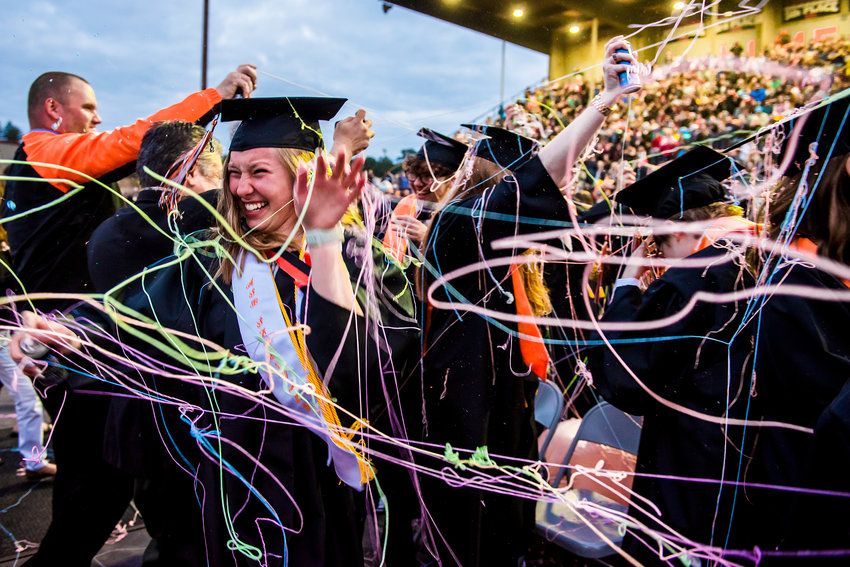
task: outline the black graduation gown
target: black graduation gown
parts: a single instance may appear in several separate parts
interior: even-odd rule
[[[410,371],[406,364],[417,362],[419,328],[415,323],[411,290],[401,270],[385,261],[383,254],[360,229],[348,225],[342,253],[365,316],[351,319],[351,313],[324,300],[315,293],[308,293],[307,308],[300,319],[312,328],[306,338],[310,354],[328,382],[329,392],[343,408],[370,421],[380,431],[396,433],[388,417],[401,411],[395,385]],[[279,421],[280,415],[270,415],[259,405],[220,390],[196,388],[191,401],[203,409],[198,427],[215,415],[233,413],[241,417],[221,420],[214,426],[230,439],[238,440],[250,455],[259,455],[295,498],[309,525],[304,528],[303,535],[286,533],[290,565],[356,565],[362,563],[361,538],[364,495],[357,494],[340,483],[331,467],[326,466],[327,448],[322,440],[302,428],[254,419],[260,417]],[[128,293],[128,305],[149,316],[155,313],[161,323],[204,338],[237,352],[242,342],[235,316],[229,305],[230,291],[225,289],[227,300],[210,285],[208,274],[215,274],[216,261],[199,250],[200,266],[195,257],[144,278],[144,292]],[[199,459],[197,476],[204,491],[243,497],[252,504],[240,514],[240,522],[254,538],[258,533],[252,519],[271,515],[241,483],[225,474],[225,489],[218,488],[219,468],[207,459]],[[233,556],[226,548],[219,500],[203,509],[211,564],[233,564]],[[270,504],[286,525],[293,525],[294,507],[271,479],[258,473],[253,484],[260,494],[272,493]],[[410,499],[410,480],[406,473],[388,470],[387,463],[374,458],[375,472],[390,499],[402,492]],[[289,306],[292,321],[295,292],[293,281],[280,269],[275,277],[283,302]],[[281,532],[265,525],[263,539],[272,555],[280,555],[283,548]],[[245,374],[227,379],[254,389],[262,387],[258,375]],[[181,398],[185,385],[177,387],[161,378],[156,387]],[[230,463],[239,463],[245,456],[224,446]],[[387,444],[366,441],[374,451],[387,452]],[[340,411],[339,416],[344,426],[351,426],[351,419]],[[289,260],[307,272],[310,268],[289,255]],[[364,270],[369,256],[365,248],[370,246],[372,271]],[[236,470],[256,470],[246,460]],[[278,440],[273,447],[262,443],[262,438]],[[398,503],[393,502],[395,515],[391,522],[400,517]],[[336,357],[333,373],[329,377],[325,372]],[[184,459],[193,452],[180,450]],[[167,438],[172,444],[180,435]],[[368,300],[367,288],[375,292]],[[152,442],[162,442],[157,434]]]
[[[145,189],[139,193],[133,206],[124,207],[111,217],[102,222],[92,234],[87,246],[88,270],[97,293],[103,293],[148,267],[171,256],[174,251],[174,243],[168,223],[168,213],[158,204],[163,191],[155,189]],[[214,223],[214,217],[200,202],[190,196],[182,199],[178,205],[179,216],[175,224],[182,235],[187,235],[210,228]],[[211,190],[199,195],[214,208],[217,204],[218,190]],[[165,234],[158,231],[154,226],[159,227]],[[135,209],[147,215],[147,219]]]
[[[527,460],[536,458],[536,430],[533,418],[533,403],[538,381],[522,360],[518,339],[482,317],[472,313],[433,308],[425,313],[425,347],[422,378],[425,399],[424,440],[440,447],[450,443],[453,449],[467,449],[460,457],[467,459],[476,448],[486,446],[490,455],[503,455]],[[426,246],[426,260],[443,274],[479,261],[479,243],[486,259],[514,255],[513,250],[492,250],[491,241],[518,233],[538,232],[550,228],[533,219],[570,219],[566,201],[537,157],[482,195],[454,203],[433,219],[432,240]],[[455,564],[442,542],[444,538],[462,566],[515,564],[528,548],[534,523],[534,501],[468,488],[454,488],[438,477],[423,485],[424,500],[442,537],[434,532],[444,564]],[[494,282],[512,294],[512,285],[508,267],[497,267],[490,273],[479,271],[456,279],[450,283],[462,295],[462,300],[449,295],[444,287],[435,293],[439,299],[472,304],[515,314],[516,308]],[[438,470],[452,465],[436,460],[427,464]],[[502,465],[519,463],[499,460]],[[470,474],[454,469],[461,476]]]
[[[163,192],[153,189],[145,189],[139,193],[135,204],[139,211],[130,206],[122,208],[94,231],[87,249],[89,271],[97,293],[104,293],[146,269],[173,256],[174,243],[168,223],[168,214],[158,203]],[[138,477],[171,476],[170,454],[165,454],[162,439],[153,432],[165,428],[174,435],[175,427],[168,421],[180,420],[176,408],[122,395],[113,398],[110,403],[104,446],[106,460],[119,468]],[[180,201],[178,208],[180,216],[175,223],[183,236],[207,229],[214,224],[214,216],[194,198],[189,197]],[[181,397],[186,394],[180,384],[131,371],[132,379],[141,381],[149,388],[160,393]],[[214,207],[217,202],[218,190],[204,192],[201,197]],[[190,438],[177,439],[173,437],[169,441],[180,445],[180,452],[189,451]],[[95,320],[101,319],[101,315],[82,308],[81,313]],[[136,283],[129,286],[131,291],[141,287]],[[122,298],[125,291],[119,290],[115,297]],[[162,234],[156,227],[167,233]]]
[[[351,399],[352,407],[361,407],[359,414],[377,430],[396,439],[399,443],[387,443],[382,436],[373,436],[365,442],[375,453],[372,460],[378,484],[385,500],[384,530],[385,540],[373,541],[369,549],[375,561],[382,557],[390,567],[416,564],[417,547],[414,542],[413,523],[419,515],[420,508],[414,473],[411,469],[413,458],[408,446],[410,440],[417,440],[421,398],[418,370],[420,355],[420,327],[416,317],[416,307],[411,283],[401,268],[387,258],[383,250],[366,231],[353,225],[347,225],[344,256],[360,305],[365,306],[363,319],[358,318],[357,336],[364,337],[365,327],[379,334],[379,338],[369,344],[377,347],[373,352],[371,365],[364,366],[364,359],[342,359],[338,364],[352,368],[361,365],[358,399]],[[327,344],[336,345],[353,338],[352,333],[341,334],[335,339],[330,337]],[[348,313],[344,319],[328,326],[328,330],[344,330],[348,323]],[[371,252],[372,274],[364,273],[367,256],[364,249],[368,246]],[[376,282],[374,298],[367,299],[366,281]],[[342,355],[358,353],[357,348],[345,348]],[[375,327],[376,319],[381,325]]]
[[[746,481],[782,487],[806,488],[850,493],[850,478],[847,473],[850,461],[850,342],[847,327],[850,316],[850,302],[825,300],[831,292],[848,292],[847,285],[833,276],[800,262],[779,267],[770,283],[801,286],[820,290],[823,300],[776,294],[766,298],[758,314],[757,329],[756,387],[766,420],[788,423],[814,429],[814,434],[775,428],[762,428],[751,433],[757,438],[753,460]],[[847,549],[850,543],[850,497],[798,493],[746,486],[746,495],[758,508],[758,545],[764,552],[810,550]],[[825,563],[827,558],[796,559],[796,564],[807,561]],[[839,564],[847,564],[845,556],[832,559]]]
[[[183,471],[187,468],[193,471],[198,459],[198,449],[187,428],[183,424],[178,406],[135,397],[131,392],[122,391],[110,399],[104,437],[104,458],[115,467],[135,477],[134,501],[153,540],[146,551],[146,558],[158,557],[159,564],[206,565],[205,557],[199,555],[204,537],[200,513],[194,494],[192,477]],[[148,267],[173,256],[174,242],[167,212],[159,204],[162,190],[148,189],[141,191],[133,206],[124,207],[101,224],[93,233],[87,249],[90,276],[98,293],[104,293],[139,273]],[[178,203],[179,216],[173,221],[182,235],[189,235],[214,225],[213,215],[195,199],[187,196]],[[180,382],[121,368],[131,380],[156,393],[180,399],[191,397],[191,388]],[[215,208],[218,190],[204,192],[201,197]],[[99,320],[103,315],[81,309],[90,319]],[[125,290],[118,290],[114,297],[123,298]],[[130,284],[129,289],[139,288],[138,284]],[[112,327],[107,320],[104,328]]]
[[[748,525],[743,495],[732,486],[723,486],[716,482],[690,482],[688,478],[735,481],[748,464],[750,453],[744,448],[753,438],[740,427],[717,424],[691,417],[652,398],[633,379],[605,345],[590,349],[588,365],[596,388],[603,398],[625,412],[644,417],[633,486],[633,491],[659,507],[660,515],[642,513],[632,505],[629,514],[647,524],[650,529],[669,534],[658,522],[699,543],[735,548],[741,535]],[[751,328],[742,324],[747,301],[714,305],[700,301],[682,320],[659,329],[605,333],[618,354],[646,386],[666,400],[710,416],[743,419],[748,413],[750,380]],[[720,247],[709,247],[688,257],[692,259],[718,259],[708,267],[670,268],[642,294],[636,286],[618,287],[603,317],[602,321],[649,322],[679,313],[697,291],[720,293],[741,289],[752,284],[751,276],[735,263],[721,257],[727,251]],[[656,552],[628,533],[622,547],[645,564],[661,563]],[[670,475],[675,480],[643,475]],[[736,495],[738,508],[733,510]]]
[[[283,565],[285,553],[290,566],[345,566],[362,564],[362,506],[355,502],[355,492],[338,480],[332,467],[327,465],[328,446],[317,436],[257,402],[263,395],[243,397],[223,387],[198,387],[191,402],[195,407],[186,415],[205,455],[198,460],[196,493],[202,512],[210,565]],[[220,294],[210,283],[208,273],[215,273],[215,262],[207,259],[201,265],[192,259],[159,272],[144,283],[145,292],[128,296],[127,305],[148,316],[155,316],[163,327],[184,331],[238,352],[242,343],[236,316],[231,307],[232,295],[227,285]],[[314,330],[307,336],[308,346],[321,369],[338,347],[339,330],[328,322],[347,321],[349,313],[310,292],[306,321]],[[344,364],[358,356],[354,353],[345,355],[331,377],[328,388],[341,404],[352,403],[358,391],[358,365]],[[274,280],[293,321],[295,317],[295,285],[288,275],[279,269]],[[256,392],[264,387],[260,375],[252,373],[229,375],[223,373],[216,377]],[[233,549],[235,538],[263,554],[260,560]],[[282,531],[277,522],[300,533]],[[356,343],[352,335],[345,347]]]

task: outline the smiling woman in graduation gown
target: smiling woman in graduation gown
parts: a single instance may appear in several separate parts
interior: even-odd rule
[[[171,442],[174,419],[150,436],[162,436],[176,460],[194,479],[194,496],[201,512],[204,540],[191,558],[181,557],[180,564],[292,566],[355,566],[363,564],[362,536],[365,487],[374,473],[352,432],[362,427],[361,383],[368,377],[381,377],[381,367],[392,353],[389,339],[379,345],[373,338],[390,336],[392,329],[366,329],[367,317],[375,320],[381,299],[397,297],[397,290],[385,291],[383,278],[369,281],[373,273],[364,274],[373,296],[363,308],[356,302],[344,256],[356,267],[367,260],[352,247],[343,247],[340,220],[363,188],[362,158],[349,169],[344,151],[336,159],[331,173],[323,156],[317,156],[312,181],[304,164],[320,144],[318,119],[330,119],[344,103],[342,99],[245,99],[223,107],[224,120],[243,120],[232,139],[219,211],[224,219],[209,242],[190,246],[189,253],[142,277],[137,290],[127,289],[124,305],[110,304],[152,324],[142,331],[123,320],[111,337],[131,346],[143,345],[142,369],[162,364],[157,381],[181,379],[180,398],[157,392],[142,392],[177,408],[197,447],[185,451]],[[74,333],[63,328],[63,340],[34,331],[62,326],[27,312],[28,332],[16,334],[9,348],[21,359],[20,341],[30,337],[52,346],[65,356],[79,349],[66,338]],[[299,245],[283,251],[284,242],[306,242],[309,261]],[[159,352],[149,361],[151,340],[159,340]]]
[[[362,188],[361,159],[350,172],[340,157],[330,178],[325,176],[326,162],[318,157],[311,203],[305,207],[308,183],[306,170],[294,171],[305,152],[318,146],[318,120],[332,117],[344,101],[284,99],[271,103],[252,98],[222,112],[244,120],[232,141],[220,211],[248,242],[253,233],[271,256],[294,229],[297,208],[306,212],[303,219],[312,269],[300,254],[285,251],[271,265],[230,244],[235,262],[207,247],[179,263],[145,279],[142,292],[130,296],[125,305],[167,328],[200,338],[188,344],[199,352],[183,361],[197,376],[196,398],[185,401],[184,418],[203,455],[192,467],[196,472],[196,496],[203,513],[207,555],[210,565],[362,565],[363,488],[373,473],[361,447],[344,433],[355,422],[340,407],[360,415],[360,384],[369,374],[380,376],[380,364],[388,355],[372,341],[356,304],[342,254],[340,218]],[[264,340],[269,339],[281,372],[266,372]],[[223,347],[229,354],[223,359],[210,343]],[[295,157],[296,161],[281,159],[281,147]],[[303,387],[290,388],[281,375]],[[223,233],[225,249],[233,235]],[[310,333],[300,332],[299,323],[309,326]],[[297,109],[298,119],[285,109]],[[310,396],[311,388],[325,395]],[[271,115],[261,105],[271,104]],[[301,130],[301,119],[311,127]]]

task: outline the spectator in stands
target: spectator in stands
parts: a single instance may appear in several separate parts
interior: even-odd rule
[[[729,48],[730,52],[736,57],[740,57],[744,50],[743,46],[738,42],[736,41],[731,48]]]
[[[654,73],[655,81],[645,86],[644,96],[631,102],[631,119],[610,117],[609,126],[600,132],[599,146],[602,150],[601,160],[609,163],[620,159],[619,153],[627,154],[630,147],[648,149],[650,163],[659,165],[676,157],[677,151],[661,154],[663,150],[685,148],[695,143],[706,143],[718,149],[723,149],[817,97],[819,81],[799,80],[793,81],[780,75],[772,78],[750,72],[700,70],[674,71],[666,75],[663,67]],[[511,127],[514,115],[525,116],[522,123],[542,123],[546,127],[528,131],[542,140],[555,135],[586,105],[591,84],[578,75],[564,81],[556,82],[544,88],[528,89],[526,98],[508,106],[510,112],[502,118],[497,114],[489,118],[496,124]],[[831,81],[830,92],[837,92],[850,85],[850,76],[846,72],[847,59],[843,56],[850,51],[850,41],[838,35],[803,46],[790,43],[790,38],[767,51],[769,60],[784,63],[810,65],[804,71],[819,67],[825,68]],[[577,189],[591,190],[598,175],[591,166],[594,160],[588,160],[589,174],[579,179]],[[689,124],[690,139],[679,129],[678,124]],[[764,67],[762,58],[753,58],[755,69]],[[742,54],[743,68],[751,61]],[[536,119],[533,115],[531,108],[539,108]],[[650,150],[652,140],[657,146]]]

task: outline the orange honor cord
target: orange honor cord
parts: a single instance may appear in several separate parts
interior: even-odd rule
[[[700,251],[712,245],[719,240],[727,235],[732,234],[748,235],[757,236],[761,230],[761,225],[748,220],[742,217],[721,217],[712,221],[710,225],[692,251],[692,254]]]
[[[814,242],[807,238],[799,237],[793,240],[789,245],[789,250],[794,251],[806,256],[814,258],[818,256],[817,246]],[[846,287],[850,288],[850,280],[844,279],[841,280]]]
[[[386,252],[397,262],[402,262],[407,252],[408,244],[407,238],[404,237],[401,230],[391,224],[387,230],[383,240],[383,245]],[[395,207],[391,216],[394,218],[400,216],[407,215],[411,216],[415,215],[416,203],[417,199],[415,195],[408,195],[401,200]]]
[[[526,335],[519,337],[521,353],[524,361],[540,379],[546,380],[550,361],[549,356],[544,344],[541,332],[535,322],[525,321],[519,321],[518,330],[521,335]],[[511,275],[517,314],[524,317],[533,317],[533,312],[525,288],[518,264],[514,263],[511,267]]]

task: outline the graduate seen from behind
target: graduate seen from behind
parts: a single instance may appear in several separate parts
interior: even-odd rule
[[[588,364],[596,392],[624,412],[643,417],[643,422],[623,551],[647,565],[663,563],[658,553],[716,557],[726,547],[746,546],[739,522],[744,522],[746,501],[721,481],[732,480],[748,459],[746,428],[726,422],[747,417],[753,333],[745,320],[746,300],[690,303],[697,293],[712,295],[742,290],[754,284],[746,265],[747,238],[754,236],[757,226],[742,217],[742,208],[732,205],[721,181],[730,176],[731,159],[706,147],[698,147],[620,192],[614,199],[637,215],[652,218],[652,238],[658,254],[650,254],[653,246],[646,240],[637,247],[617,283],[601,320],[603,345],[588,350]],[[695,544],[720,548],[694,551]],[[679,315],[672,323],[660,320]],[[631,324],[627,331],[616,324]]]
[[[628,47],[622,36],[607,42],[603,64],[604,89],[565,130],[538,151],[531,145],[515,159],[489,161],[497,173],[475,179],[487,161],[483,151],[459,170],[451,191],[434,216],[422,246],[424,261],[419,281],[425,304],[421,386],[424,397],[422,439],[440,449],[428,468],[451,471],[422,480],[422,496],[427,513],[426,532],[442,565],[515,565],[525,555],[533,540],[534,499],[502,494],[493,489],[507,474],[499,467],[536,459],[537,454],[533,407],[538,381],[547,375],[549,363],[541,337],[529,342],[542,349],[540,360],[521,341],[517,325],[500,326],[478,313],[469,313],[469,306],[517,316],[526,288],[520,273],[508,263],[522,264],[527,246],[495,247],[493,241],[552,229],[551,220],[567,223],[576,217],[560,187],[568,188],[575,165],[615,104],[626,95],[617,74],[638,63],[632,54],[616,51]],[[466,461],[485,452],[497,467],[468,467]],[[464,475],[465,484],[448,480],[448,474]],[[456,272],[450,282],[437,283],[437,278]],[[461,273],[466,267],[478,265],[476,271]],[[458,461],[466,468],[451,465]]]
[[[777,186],[771,189],[765,210],[770,246],[764,250],[759,284],[778,287],[760,301],[755,367],[758,391],[765,421],[793,424],[797,429],[770,427],[759,430],[752,464],[747,475],[747,496],[757,507],[758,544],[765,554],[763,565],[781,563],[800,554],[813,564],[845,565],[850,551],[850,475],[850,336],[846,330],[850,314],[850,280],[847,276],[850,252],[850,95],[835,97],[782,125],[786,133],[783,159],[790,162]]]

